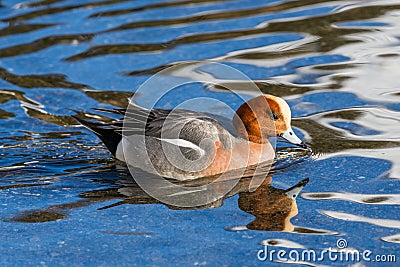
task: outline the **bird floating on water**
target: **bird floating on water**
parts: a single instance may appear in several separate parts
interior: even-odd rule
[[[120,120],[109,123],[92,122],[74,116],[81,124],[96,134],[104,143],[114,157],[130,165],[161,176],[181,180],[189,180],[222,173],[231,170],[239,169],[265,162],[272,163],[275,157],[275,152],[268,138],[278,136],[293,144],[306,149],[307,145],[296,136],[291,126],[291,111],[286,101],[279,97],[268,95],[261,95],[244,103],[239,107],[231,121],[227,122],[219,116],[208,113],[177,109],[173,110],[159,109],[146,110],[142,109],[119,109],[110,111],[125,116],[124,120]]]

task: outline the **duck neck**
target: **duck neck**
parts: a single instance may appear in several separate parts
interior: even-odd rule
[[[238,116],[235,116],[234,121],[234,126],[238,135],[241,139],[244,139],[254,143],[262,144],[267,143],[270,141],[267,139],[262,137],[261,129],[260,128],[256,120],[250,122],[245,124]]]
[[[244,138],[250,141],[251,142],[259,144],[263,144],[268,142],[268,140],[262,140],[264,139],[257,135],[253,135],[249,134],[246,136],[241,137],[243,136],[240,137]]]
[[[254,143],[262,144],[269,143],[269,140],[263,136],[262,132],[257,116],[254,112],[249,103],[243,103],[236,112],[233,118],[233,124],[240,138],[247,140]]]
[[[250,130],[243,129],[237,128],[236,129],[239,138],[242,139],[249,141],[253,143],[261,144],[265,144],[269,143],[269,142],[268,138],[263,138],[260,131],[255,132]]]

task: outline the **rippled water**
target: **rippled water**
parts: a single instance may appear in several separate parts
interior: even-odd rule
[[[224,0],[180,1],[81,1],[43,0],[39,1],[1,1],[0,9],[0,172],[1,264],[9,266],[110,265],[253,265],[259,263],[257,253],[265,244],[274,249],[316,249],[336,248],[337,239],[344,238],[351,249],[370,250],[376,255],[396,255],[399,262],[400,224],[400,159],[400,3],[396,1],[228,1]],[[282,167],[272,175],[272,186],[266,183],[253,193],[247,192],[248,185],[244,180],[225,199],[196,210],[182,210],[161,204],[132,184],[126,167],[112,159],[106,149],[94,135],[81,127],[69,116],[76,114],[109,122],[109,116],[91,109],[125,107],[130,96],[145,80],[158,71],[185,61],[205,59],[223,63],[242,71],[258,84],[263,92],[285,97],[292,109],[296,132],[311,145],[314,154],[298,156],[293,150],[281,148]],[[163,106],[172,107],[187,98],[212,94],[227,99],[230,93],[196,84],[180,90]],[[276,188],[287,188],[307,177],[311,178],[297,202],[298,215],[294,216],[295,204],[279,200],[283,192]],[[236,84],[245,89],[245,82],[228,80],[222,73],[197,73],[213,76],[223,84]],[[310,262],[316,265],[348,265],[356,262],[332,262],[327,258],[322,262]],[[180,79],[188,79],[195,73],[184,71],[170,74]],[[378,264],[364,261],[365,265]]]

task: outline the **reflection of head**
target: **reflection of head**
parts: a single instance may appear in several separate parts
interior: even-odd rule
[[[240,209],[255,216],[255,220],[246,225],[248,229],[256,230],[279,231],[292,231],[294,226],[290,223],[290,219],[296,215],[298,211],[296,202],[296,198],[300,191],[307,183],[309,179],[305,179],[294,186],[286,190],[278,189],[273,187],[266,181],[258,188],[253,192],[243,192],[239,194],[238,204]]]

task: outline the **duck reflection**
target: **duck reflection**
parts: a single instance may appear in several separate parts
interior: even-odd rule
[[[276,188],[272,186],[266,181],[253,192],[243,192],[239,193],[238,205],[240,209],[255,216],[255,219],[251,222],[247,224],[247,228],[253,230],[280,231],[293,231],[294,227],[290,221],[291,218],[298,214],[296,199],[302,189],[308,182],[308,178],[307,178],[290,188],[285,190]]]
[[[114,185],[120,186],[105,189],[89,191],[80,194],[81,199],[77,201],[63,204],[49,206],[43,209],[38,210],[26,211],[4,221],[13,221],[29,223],[35,223],[59,220],[67,218],[70,210],[87,206],[97,203],[118,199],[116,203],[99,208],[99,210],[103,210],[126,204],[133,204],[137,205],[148,204],[164,204],[170,209],[179,210],[197,210],[215,208],[222,206],[225,199],[239,194],[238,205],[240,209],[256,217],[255,219],[247,224],[247,229],[255,230],[276,231],[293,231],[294,227],[290,222],[291,218],[296,215],[298,211],[296,202],[296,198],[301,190],[307,184],[308,179],[303,180],[294,186],[286,190],[277,188],[271,185],[272,180],[271,176],[258,177],[237,179],[236,184],[225,196],[209,203],[194,207],[182,207],[170,205],[161,202],[148,194],[130,178],[122,180],[114,181]],[[210,183],[204,180],[201,183],[208,183],[216,190],[220,190],[232,183],[232,180]],[[195,187],[199,185],[199,181],[185,182],[185,187]],[[189,192],[185,197],[193,197]]]
[[[298,214],[297,202],[296,201],[297,197],[309,180],[308,178],[301,181],[295,185],[285,190],[277,188],[271,185],[272,177],[269,176],[264,179],[255,177],[256,182],[250,178],[244,178],[240,179],[234,188],[222,198],[207,204],[195,207],[181,207],[166,205],[171,209],[179,210],[188,209],[203,209],[216,208],[222,206],[224,199],[231,197],[238,194],[239,195],[238,206],[243,211],[255,216],[254,220],[247,224],[247,229],[253,230],[276,231],[293,231],[295,227],[291,224],[290,219]],[[103,209],[127,203],[132,204],[154,204],[160,202],[150,196],[138,187],[124,187],[119,189],[119,192],[123,194],[127,197],[122,201],[103,208]],[[226,181],[212,184],[218,188],[223,188]]]

